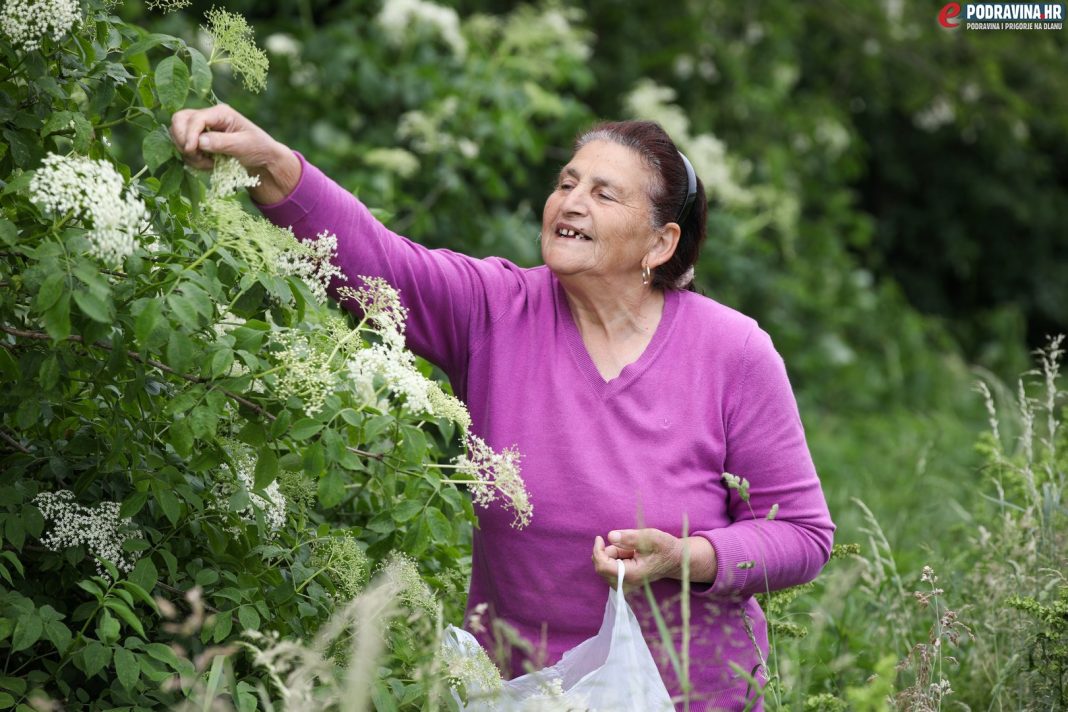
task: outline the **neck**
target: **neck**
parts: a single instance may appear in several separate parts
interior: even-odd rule
[[[593,331],[611,341],[628,338],[640,334],[651,335],[658,324],[663,310],[664,300],[663,292],[638,283],[632,287],[621,288],[600,282],[593,284],[565,277],[560,279],[574,319],[581,333],[585,335]]]

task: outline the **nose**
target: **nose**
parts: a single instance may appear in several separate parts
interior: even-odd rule
[[[587,191],[581,186],[576,186],[566,194],[561,206],[562,212],[566,215],[584,215],[588,209],[587,202],[589,196]]]

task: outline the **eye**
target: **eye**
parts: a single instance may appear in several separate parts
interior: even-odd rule
[[[573,182],[569,180],[565,180],[559,182],[556,189],[566,191],[571,190],[574,186]]]
[[[598,193],[598,197],[606,201],[612,202],[616,202],[615,197],[611,194],[605,191],[601,191]]]

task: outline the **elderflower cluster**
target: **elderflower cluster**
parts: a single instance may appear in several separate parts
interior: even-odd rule
[[[278,396],[284,400],[293,395],[302,401],[305,414],[312,418],[322,410],[327,397],[338,385],[338,375],[330,363],[329,355],[302,334],[295,332],[290,332],[282,336],[283,349],[277,355],[282,372],[277,380],[275,388]]]
[[[359,276],[363,285],[358,289],[343,287],[337,291],[341,300],[350,300],[356,302],[365,319],[370,322],[383,341],[394,348],[403,348],[405,327],[408,311],[401,301],[399,293],[389,282],[380,277]]]
[[[514,448],[507,448],[498,453],[479,437],[469,432],[464,434],[466,453],[454,459],[458,472],[471,477],[470,489],[475,503],[485,506],[501,497],[514,514],[513,527],[521,528],[529,524],[533,508],[520,473],[520,453]]]
[[[269,64],[267,54],[255,44],[254,33],[243,16],[214,6],[207,14],[207,26],[202,28],[211,36],[212,46],[212,58],[217,61],[222,58],[217,56],[220,52],[225,54],[234,72],[241,76],[245,86],[249,91],[256,92],[262,91],[266,86],[266,77]]]
[[[109,162],[81,157],[49,154],[32,179],[29,186],[32,201],[44,210],[56,216],[70,214],[93,225],[87,234],[90,254],[109,264],[118,265],[135,250],[141,225],[149,218],[144,204],[131,188],[124,190],[124,179]]]
[[[213,486],[213,492],[219,506],[227,507],[231,497],[240,487],[247,491],[249,504],[236,513],[249,524],[256,524],[256,511],[262,511],[265,524],[269,531],[273,533],[285,525],[287,510],[287,500],[281,492],[277,480],[266,487],[262,496],[254,491],[255,483],[254,475],[256,460],[254,454],[239,447],[233,457],[232,473],[235,479],[224,478]]]
[[[283,252],[278,259],[277,268],[280,274],[288,276],[295,276],[307,283],[313,294],[321,303],[325,303],[328,289],[333,278],[344,280],[348,279],[332,261],[337,252],[337,236],[326,231],[317,234],[317,239],[297,243]]]
[[[451,687],[462,687],[469,701],[493,695],[502,689],[503,681],[500,672],[490,659],[485,649],[473,643],[464,646],[461,640],[462,649],[457,649],[450,646],[443,646],[441,656],[445,674]]]
[[[392,586],[399,590],[398,597],[409,609],[422,611],[432,618],[437,615],[438,605],[437,600],[429,586],[421,576],[413,559],[401,552],[394,551],[381,569],[381,575]]]
[[[410,351],[393,348],[386,344],[376,344],[368,348],[361,349],[348,360],[348,374],[355,391],[363,395],[366,400],[369,394],[376,392],[375,383],[377,378],[381,378],[389,389],[394,393],[405,397],[408,409],[414,413],[426,413],[433,412],[429,394],[431,383],[416,369],[414,357]]]
[[[120,504],[105,500],[93,508],[76,504],[74,493],[64,490],[55,492],[46,492],[38,494],[33,501],[45,518],[52,521],[51,529],[40,539],[43,545],[53,551],[83,545],[98,559],[109,561],[120,571],[128,572],[133,569],[135,559],[121,549],[127,539],[141,537],[141,531],[133,528],[131,519],[119,517]],[[98,560],[96,567],[101,576],[106,576],[105,570]]]
[[[167,13],[173,12],[187,7],[191,4],[191,0],[147,0],[146,5],[149,10],[158,10]]]
[[[78,0],[6,0],[0,10],[0,31],[15,45],[28,52],[39,49],[44,38],[50,35],[58,42],[80,19],[80,9]]]
[[[377,22],[392,45],[402,46],[411,39],[413,28],[426,28],[441,38],[450,48],[455,57],[461,58],[466,54],[467,44],[460,31],[459,17],[456,10],[423,0],[386,0],[377,18]]]
[[[260,184],[260,177],[249,174],[237,159],[230,156],[215,155],[214,160],[214,166],[211,176],[211,185],[207,196],[209,200],[227,198],[242,189],[255,187]]]
[[[328,575],[337,590],[339,599],[346,601],[355,598],[367,581],[370,567],[370,561],[356,539],[349,534],[337,536],[318,541],[313,544],[313,552],[308,565],[315,570],[321,570]]]

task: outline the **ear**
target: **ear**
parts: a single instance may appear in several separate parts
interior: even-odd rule
[[[653,237],[654,242],[646,254],[646,263],[652,270],[670,260],[676,250],[681,234],[681,227],[676,222],[668,222]]]

